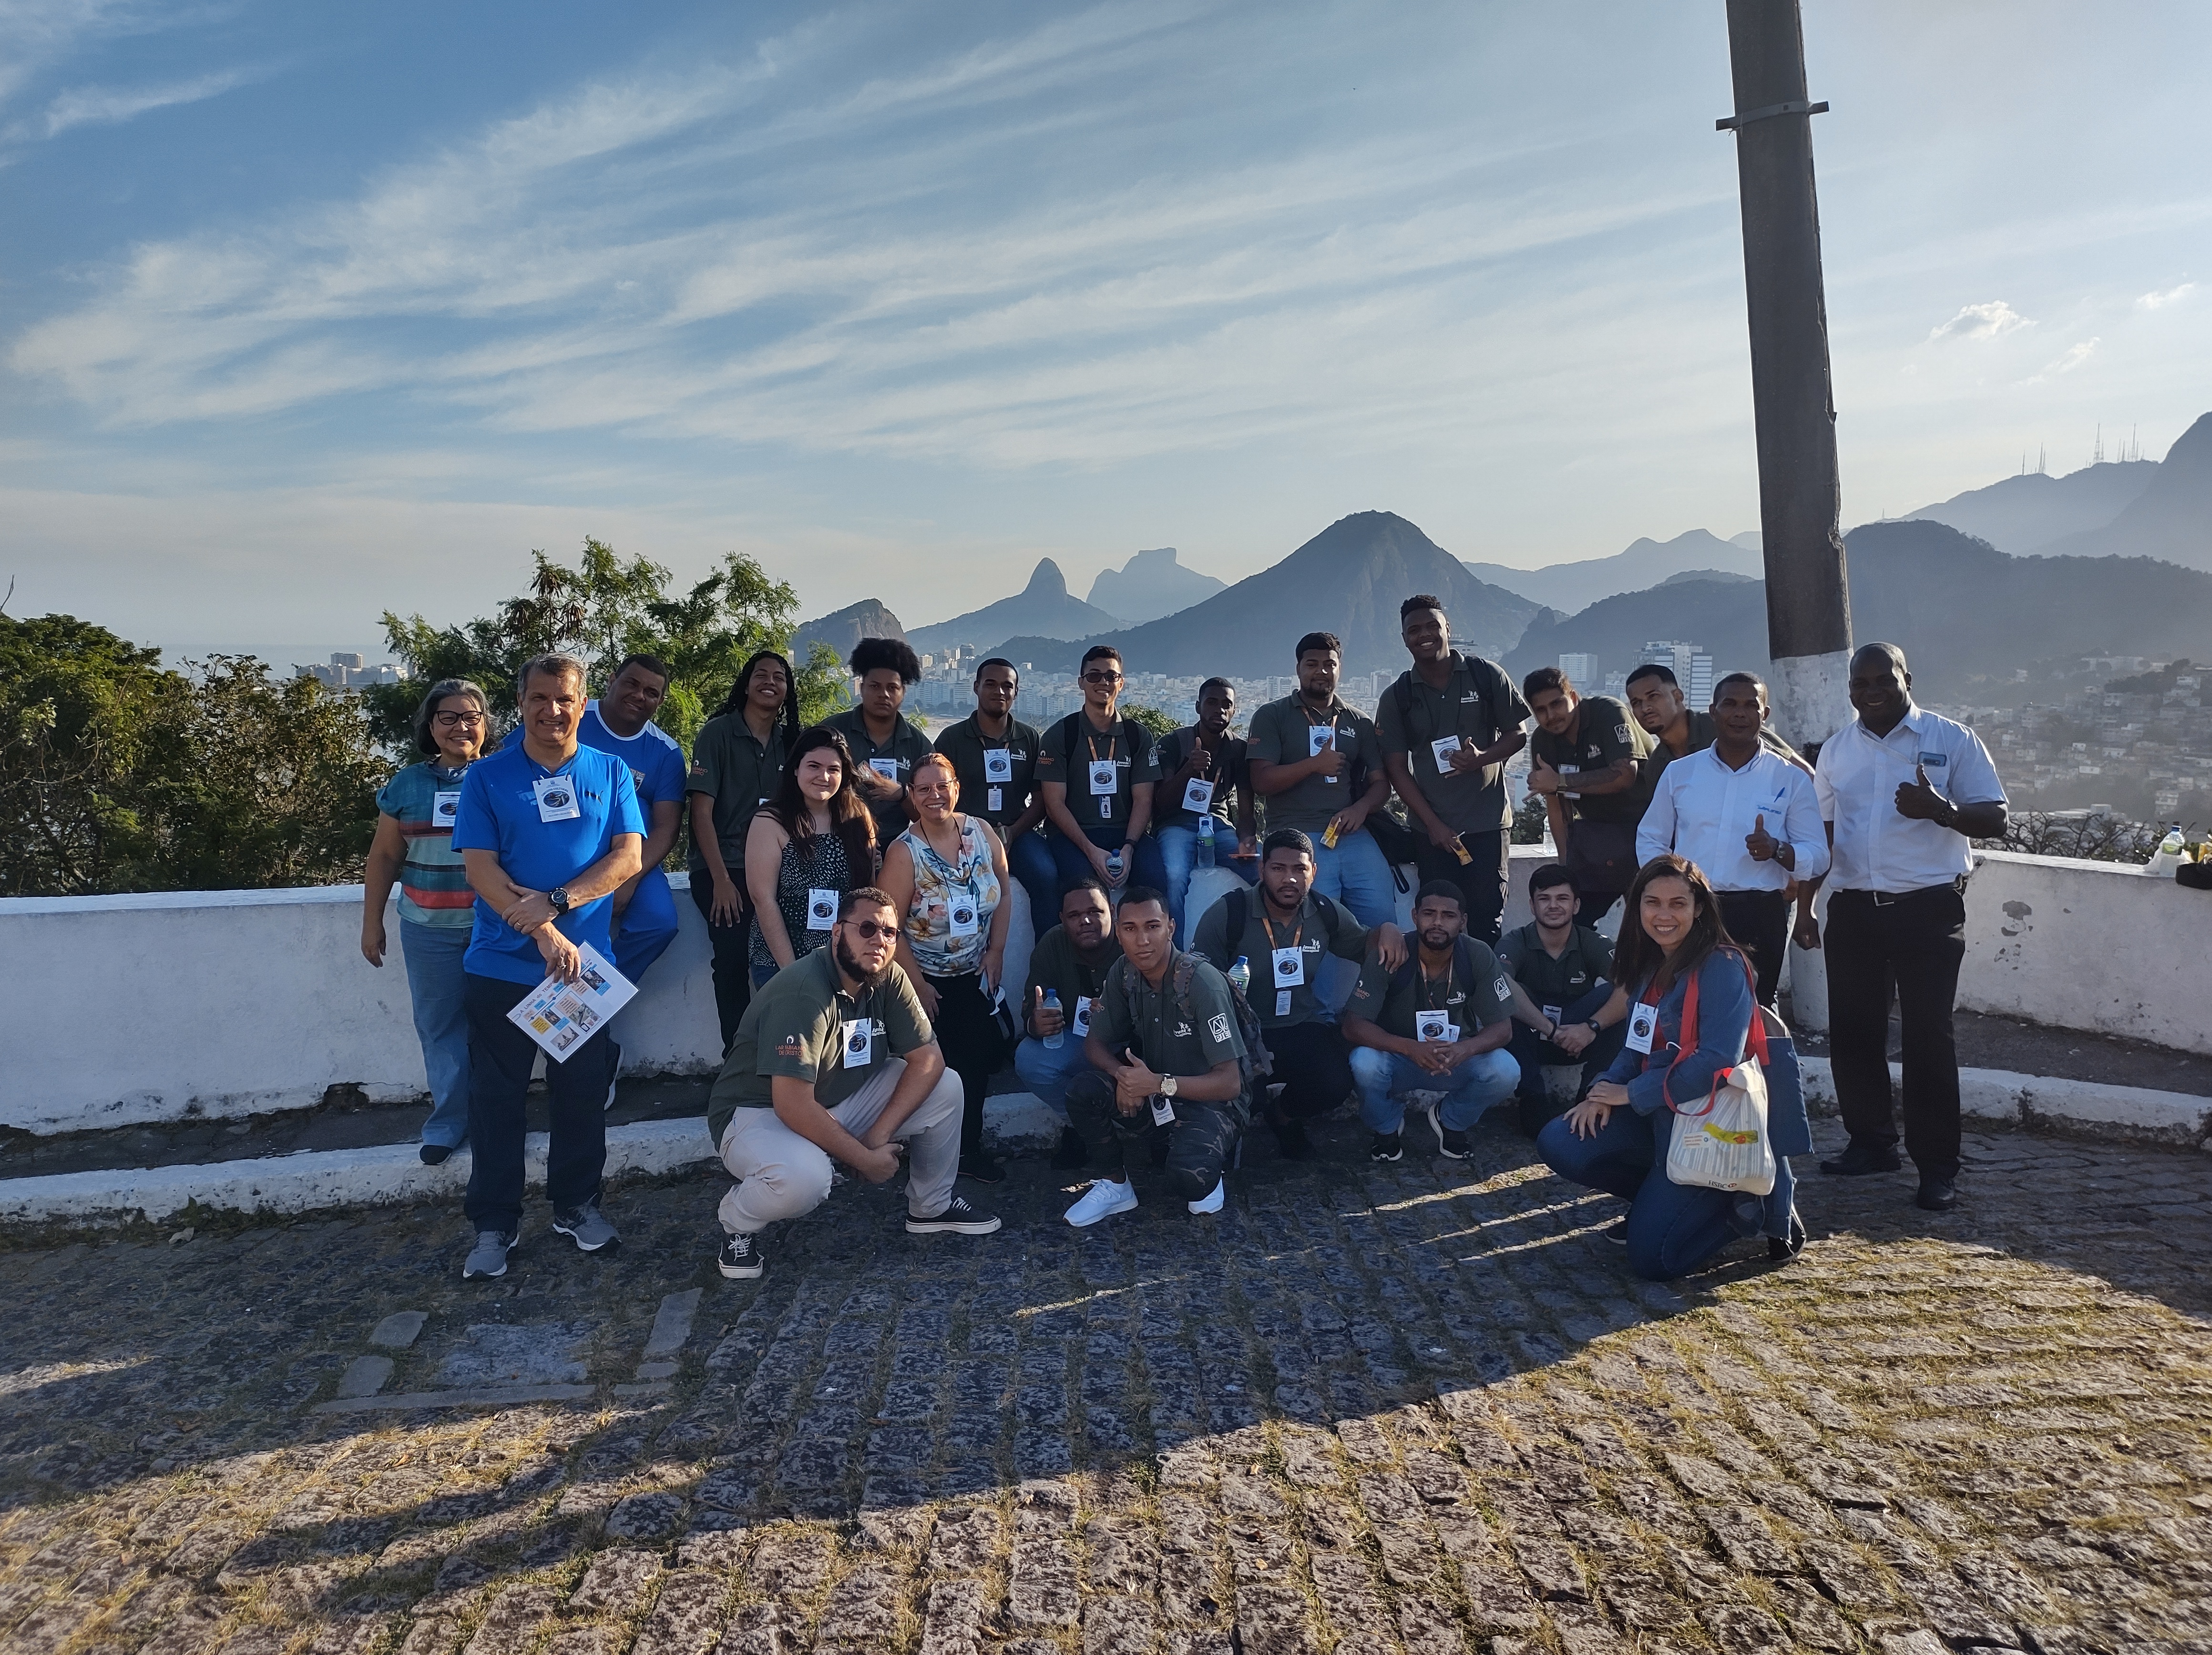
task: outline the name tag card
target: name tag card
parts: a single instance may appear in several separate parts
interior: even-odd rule
[[[1011,749],[1000,748],[985,749],[983,755],[983,774],[987,782],[1008,783],[1012,780]]]
[[[1443,1010],[1417,1010],[1415,1016],[1417,1040],[1423,1043],[1455,1043],[1460,1032],[1449,1021],[1449,1014]]]
[[[868,767],[884,779],[895,782],[899,781],[898,763],[895,758],[875,757],[867,761]]]
[[[1652,1051],[1657,1024],[1657,1007],[1647,1002],[1639,1002],[1631,1009],[1626,1040],[1628,1049],[1642,1054],[1648,1054]]]
[[[842,1066],[848,1069],[870,1067],[872,1061],[872,1026],[869,1020],[860,1019],[842,1024]]]
[[[532,786],[541,822],[579,819],[581,814],[580,803],[573,779],[567,776],[550,776],[533,779]]]
[[[1093,1000],[1089,997],[1078,996],[1075,1000],[1075,1009],[1072,1026],[1073,1033],[1079,1038],[1088,1037]]]
[[[807,908],[808,930],[811,932],[829,931],[836,923],[839,893],[833,889],[812,887],[808,892]]]
[[[1334,724],[1327,725],[1309,727],[1310,757],[1316,756],[1335,746],[1337,731]],[[1325,782],[1334,785],[1341,780],[1341,775],[1324,778]]]
[[[979,909],[973,899],[964,894],[954,896],[950,905],[948,918],[950,935],[956,938],[971,937],[978,934],[980,928]]]
[[[1274,949],[1272,955],[1274,979],[1278,988],[1302,985],[1306,979],[1304,950],[1298,946]]]
[[[1152,1121],[1156,1126],[1168,1126],[1176,1119],[1171,1100],[1162,1094],[1156,1094],[1151,1100],[1151,1111]]]
[[[1546,1004],[1539,1008],[1546,1018],[1556,1027],[1559,1024],[1563,1016],[1563,1006]]]
[[[1275,1004],[1275,1015],[1279,1017],[1286,1017],[1290,1015],[1292,997],[1291,991],[1286,989],[1277,991]]]
[[[1215,783],[1202,778],[1194,778],[1187,782],[1182,804],[1185,809],[1198,815],[1209,814],[1214,794]]]
[[[1110,797],[1118,791],[1118,766],[1114,760],[1091,761],[1088,767],[1090,791],[1092,796]]]
[[[460,794],[459,790],[436,791],[434,796],[431,820],[434,826],[447,828],[453,828],[456,819]]]

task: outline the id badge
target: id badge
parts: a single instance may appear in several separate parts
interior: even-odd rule
[[[985,749],[983,755],[983,774],[986,781],[1003,784],[1012,782],[1012,759],[1010,749]]]
[[[1183,808],[1193,814],[1203,815],[1209,813],[1214,795],[1215,783],[1202,778],[1194,778],[1188,781],[1182,802]]]
[[[1274,981],[1279,989],[1302,985],[1306,979],[1304,950],[1296,945],[1273,949],[1273,964]]]
[[[1109,794],[1096,798],[1099,820],[1103,822],[1114,820],[1114,795]]]
[[[1291,990],[1278,990],[1275,1004],[1275,1015],[1279,1019],[1290,1016],[1292,995]]]
[[[1095,797],[1110,797],[1119,791],[1118,767],[1114,760],[1091,761],[1088,769],[1091,793]]]
[[[1657,1024],[1657,1008],[1649,1002],[1638,1002],[1632,1007],[1630,1014],[1626,1043],[1628,1049],[1641,1054],[1650,1054],[1652,1051]]]
[[[1152,1121],[1156,1126],[1168,1126],[1176,1119],[1171,1100],[1163,1094],[1155,1094],[1151,1100],[1151,1110]]]
[[[1544,1015],[1555,1028],[1560,1024],[1563,1016],[1564,1009],[1561,1006],[1547,1004],[1539,1008]]]
[[[450,829],[455,825],[460,794],[459,790],[436,791],[434,795],[431,821],[434,827]]]
[[[1000,813],[1003,809],[1003,787],[995,785],[987,787],[987,809],[992,813]]]
[[[836,923],[839,893],[833,889],[819,888],[809,888],[807,899],[807,919],[809,932],[828,931]]]
[[[848,1069],[870,1067],[872,1061],[872,1026],[870,1020],[863,1018],[842,1024],[842,1067]]]
[[[1090,1028],[1091,1009],[1093,1002],[1090,997],[1078,996],[1075,1000],[1075,1009],[1072,1026],[1073,1033],[1079,1038],[1087,1037]]]
[[[953,896],[949,906],[948,918],[950,935],[955,938],[971,937],[978,934],[980,924],[978,906],[972,898],[963,894]]]
[[[895,783],[899,780],[898,764],[896,758],[875,757],[867,761],[868,767],[878,775]]]
[[[1452,1038],[1451,1027],[1449,1021],[1449,1013],[1443,1010],[1417,1010],[1415,1015],[1417,1041],[1423,1043],[1449,1043]]]
[[[1316,756],[1334,746],[1336,731],[1334,724],[1309,727],[1310,757]]]
[[[1450,756],[1460,750],[1462,743],[1459,736],[1453,736],[1431,741],[1432,760],[1439,774],[1449,774],[1451,770]]]
[[[534,779],[532,786],[541,821],[547,823],[581,818],[580,804],[573,779],[564,774]]]

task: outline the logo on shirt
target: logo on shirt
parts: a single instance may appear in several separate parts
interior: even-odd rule
[[[1495,979],[1494,991],[1497,997],[1501,1001],[1510,999],[1510,991],[1506,978],[1502,974]]]
[[[1626,743],[1629,740],[1628,726],[1624,723],[1615,725],[1614,738],[1619,743]]]
[[[778,1055],[781,1057],[795,1058],[800,1056],[803,1049],[798,1035],[787,1034],[779,1040],[776,1048]]]
[[[1215,1015],[1210,1019],[1208,1026],[1210,1033],[1217,1042],[1226,1043],[1230,1040],[1230,1025],[1227,1015]],[[1187,1034],[1188,1030],[1183,1029],[1177,1032]]]

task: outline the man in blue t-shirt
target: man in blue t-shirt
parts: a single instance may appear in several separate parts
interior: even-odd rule
[[[584,668],[574,658],[550,654],[526,664],[518,681],[522,741],[474,764],[463,782],[452,836],[476,895],[471,937],[463,960],[471,1043],[469,1135],[473,1157],[465,1209],[477,1231],[463,1278],[500,1277],[519,1236],[524,1186],[525,1097],[539,1047],[507,1014],[549,974],[577,981],[581,944],[611,960],[613,894],[640,873],[646,826],[629,767],[617,756],[579,745],[578,731],[586,709]],[[548,1068],[550,1140],[546,1181],[556,1228],[592,1252],[619,1239],[597,1206],[605,1157],[604,1100],[611,1083],[611,1045],[600,1028]]]

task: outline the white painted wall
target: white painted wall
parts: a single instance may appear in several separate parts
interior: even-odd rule
[[[0,1124],[41,1134],[310,1106],[334,1086],[356,1085],[375,1101],[420,1096],[425,1083],[392,914],[392,954],[380,972],[358,955],[360,887],[289,891],[0,900],[0,955],[11,967],[0,1022]],[[1990,852],[1970,888],[1968,949],[1959,1001],[1966,1009],[2212,1052],[2212,1019],[2204,1015],[2212,895],[2106,864]],[[706,931],[678,876],[680,934],[619,1026],[627,1072],[707,1073],[719,1059]],[[1007,978],[1024,980],[1029,951],[1026,895],[1012,884]],[[1517,847],[1506,925],[1527,923],[1526,878],[1547,852]]]

